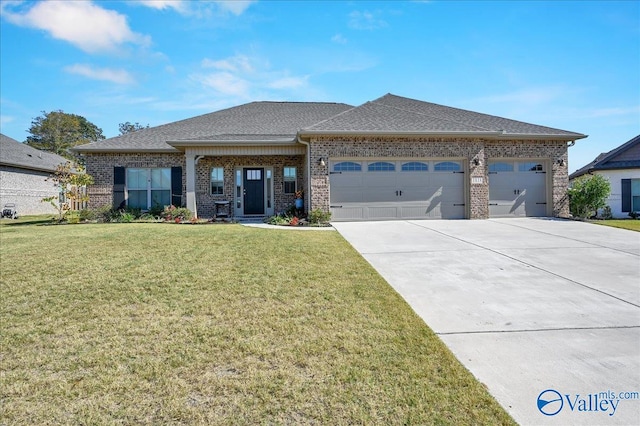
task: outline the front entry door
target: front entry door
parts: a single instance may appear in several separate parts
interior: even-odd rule
[[[243,195],[244,209],[244,214],[250,215],[255,214],[264,214],[264,168],[245,168],[243,171],[243,185],[244,191]]]

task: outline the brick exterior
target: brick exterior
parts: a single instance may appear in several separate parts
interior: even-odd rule
[[[489,218],[489,194],[487,162],[494,159],[527,159],[544,161],[551,175],[548,181],[552,216],[567,217],[569,213],[567,193],[568,175],[567,142],[559,140],[489,140],[464,138],[410,137],[350,137],[320,136],[310,138],[310,174],[311,198],[305,192],[305,207],[329,210],[329,158],[380,158],[387,157],[410,158],[445,158],[462,160],[467,170],[468,206],[467,216],[472,219]],[[196,166],[196,201],[200,217],[212,217],[214,200],[233,200],[235,187],[234,168],[245,166],[274,167],[274,205],[276,213],[286,210],[293,204],[293,196],[283,193],[283,166],[297,166],[298,188],[307,188],[305,168],[306,164],[305,156],[269,156],[208,156],[201,159]],[[123,154],[86,154],[86,171],[94,177],[95,183],[89,189],[90,207],[111,205],[113,189],[113,166],[132,167],[162,167],[181,166],[183,170],[183,194],[186,194],[186,175],[185,158],[183,154],[137,153]],[[210,195],[210,168],[224,166],[224,195]],[[325,166],[319,164],[319,158],[325,159]],[[477,166],[472,163],[474,159],[480,160]],[[558,164],[563,159],[563,165]]]
[[[294,203],[292,194],[284,194],[283,171],[284,166],[295,166],[297,170],[297,188],[304,188],[304,156],[208,156],[201,159],[196,166],[196,203],[199,217],[210,218],[214,213],[214,201],[225,200],[234,201],[235,181],[234,175],[236,167],[272,167],[274,176],[274,204],[275,212],[281,212],[287,210]],[[89,208],[95,208],[112,204],[113,194],[114,167],[156,168],[181,166],[183,170],[183,199],[186,192],[186,166],[184,154],[138,153],[130,153],[114,154],[86,154],[86,167],[87,173],[94,177],[94,184],[88,188],[89,202]],[[224,167],[224,195],[211,195],[210,184],[210,172],[213,167]]]
[[[227,200],[233,204],[235,187],[235,169],[241,167],[273,167],[274,208],[276,213],[285,211],[293,205],[294,201],[293,194],[284,194],[284,167],[297,167],[297,188],[304,189],[304,156],[287,156],[269,155],[267,156],[233,156],[205,157],[199,161],[196,167],[196,201],[199,217],[212,217],[214,213],[214,201]],[[224,195],[211,195],[210,182],[210,175],[212,167],[224,167]]]
[[[114,167],[139,168],[162,168],[175,167],[179,166],[183,168],[183,195],[186,184],[185,163],[185,159],[184,155],[179,153],[173,154],[151,153],[110,153],[108,154],[85,154],[85,160],[86,172],[94,178],[94,184],[88,187],[87,191],[89,198],[88,208],[95,208],[112,205],[113,199]]]
[[[487,162],[493,159],[532,159],[545,161],[551,173],[552,190],[550,195],[553,207],[553,216],[567,217],[570,212],[566,192],[568,186],[567,155],[567,145],[565,141],[542,141],[536,140],[514,141],[492,141],[479,139],[412,137],[343,137],[327,136],[325,137],[312,137],[310,141],[311,171],[311,208],[319,208],[329,211],[329,178],[328,161],[325,166],[319,165],[318,159],[343,158],[382,158],[386,157],[409,158],[446,158],[463,160],[468,168],[468,217],[472,219],[483,219],[489,217],[489,192]],[[481,178],[481,183],[472,183],[473,178]],[[473,165],[472,159],[479,159],[479,166]],[[560,159],[564,160],[564,167],[557,164]]]
[[[59,192],[58,189],[52,181],[48,180],[52,173],[30,170],[8,166],[0,166],[0,209],[7,203],[12,203],[16,204],[16,210],[19,215],[42,214],[56,213],[56,211],[50,203],[40,201],[44,198],[52,196],[58,196]]]

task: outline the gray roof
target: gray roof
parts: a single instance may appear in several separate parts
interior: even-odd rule
[[[139,151],[178,152],[172,145],[188,144],[227,143],[247,144],[266,142],[278,143],[283,142],[291,143],[295,141],[298,130],[338,114],[353,107],[349,105],[338,103],[297,102],[254,102],[179,121],[141,130],[120,136],[79,146],[72,149],[81,152]]]
[[[594,171],[603,170],[628,169],[635,168],[640,168],[640,135],[638,135],[616,148],[606,153],[602,153],[590,163],[571,174],[568,178],[573,179],[583,175]]]
[[[214,144],[223,145],[290,144],[296,141],[298,135],[323,134],[431,134],[442,135],[459,134],[498,138],[550,138],[573,140],[587,137],[581,134],[440,105],[388,94],[380,98],[357,107],[339,103],[295,102],[254,102],[183,120],[72,148],[75,152],[179,152],[176,147]]]
[[[50,172],[53,172],[59,164],[63,164],[70,160],[55,154],[42,151],[34,148],[2,134],[0,134],[0,164],[10,166],[26,169]]]
[[[380,98],[345,112],[325,121],[303,129],[300,133],[307,134],[336,133],[390,133],[435,134],[467,133],[505,138],[514,137],[542,137],[572,140],[587,137],[582,134],[533,124],[475,112],[387,94]]]

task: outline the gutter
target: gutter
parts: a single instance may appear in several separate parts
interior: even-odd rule
[[[421,131],[324,131],[312,131],[306,130],[299,132],[299,136],[383,136],[398,136],[409,137],[432,136],[455,137],[476,137],[481,138],[506,140],[513,139],[525,139],[560,140],[574,141],[578,139],[586,138],[587,135],[574,133],[565,135],[559,134],[529,134],[509,133],[503,130],[497,131]]]
[[[307,182],[307,186],[306,191],[307,189],[309,203],[307,208],[309,212],[312,206],[311,198],[312,200],[311,180],[311,176],[310,169],[311,165],[310,148],[310,143],[302,140],[300,134],[296,135],[297,142],[302,144],[306,146],[307,153],[306,158],[307,156],[307,166],[305,172],[305,178]]]

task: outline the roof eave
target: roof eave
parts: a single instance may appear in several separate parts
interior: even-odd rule
[[[588,137],[587,135],[581,134],[519,134],[500,131],[405,131],[334,131],[309,130],[302,130],[298,133],[301,137],[310,136],[319,136],[323,135],[330,136],[392,136],[415,137],[424,136],[463,137],[478,137],[482,138],[507,140],[512,139],[532,139],[555,140],[562,140],[571,141]]]
[[[55,172],[55,168],[51,168],[34,166],[19,164],[4,162],[0,162],[0,166],[4,166],[17,168],[27,170],[39,171],[44,172],[48,172],[50,173]]]
[[[117,153],[177,153],[181,151],[174,149],[166,149],[132,148],[89,148],[83,149],[71,148],[70,151],[76,152],[80,154],[84,154]]]
[[[238,145],[247,146],[263,146],[267,145],[272,146],[274,145],[279,146],[296,145],[296,139],[288,138],[287,139],[273,140],[252,140],[248,141],[242,140],[225,141],[205,140],[189,140],[167,141],[167,144],[176,147],[181,147],[226,146],[234,146]]]

